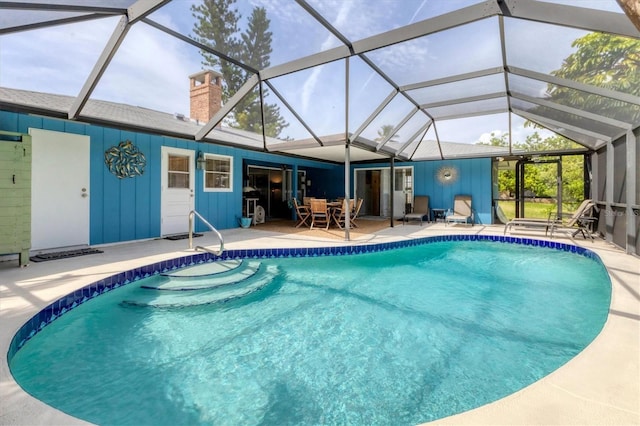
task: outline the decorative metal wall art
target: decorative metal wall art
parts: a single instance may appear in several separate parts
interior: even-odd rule
[[[458,175],[458,171],[456,167],[450,166],[444,166],[439,168],[436,174],[439,182],[443,184],[450,184],[454,183],[457,179]]]
[[[105,151],[105,164],[110,172],[119,178],[133,177],[143,175],[146,164],[146,158],[130,140],[120,142],[119,146],[114,146]]]

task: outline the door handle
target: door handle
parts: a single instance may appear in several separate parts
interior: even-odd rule
[[[81,190],[82,192],[81,197],[84,198],[88,197],[87,189],[86,188],[82,188]]]

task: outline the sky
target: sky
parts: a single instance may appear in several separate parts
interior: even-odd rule
[[[124,103],[166,112],[189,115],[189,75],[203,69],[202,58],[196,48],[143,23],[138,23],[133,26],[92,94],[92,98]],[[119,19],[111,17],[83,23],[53,27],[0,36],[0,86],[74,96],[78,94]],[[368,53],[368,57],[399,84],[408,84],[491,67],[502,67],[498,21],[496,17]],[[310,5],[320,12],[332,25],[353,41],[442,14],[478,2],[471,0],[310,0]],[[271,80],[277,89],[319,136],[344,132],[345,88],[344,62],[340,61]],[[340,42],[297,4],[289,0],[239,0],[237,6],[243,17],[240,24],[243,29],[254,5],[266,8],[273,35],[271,66],[339,46]],[[586,32],[563,29],[554,26],[506,19],[507,64],[547,73],[560,67],[564,58],[573,51],[571,42]],[[350,132],[360,124],[393,89],[359,59],[352,59],[350,80]],[[509,131],[506,113],[479,118],[441,121],[437,129],[442,141],[475,143]],[[175,0],[153,13],[150,18],[174,30],[191,35],[195,20],[190,12],[191,0]],[[382,124],[393,124],[406,115],[412,106],[405,99],[396,99],[362,135],[373,139]],[[286,136],[303,139],[310,135],[288,112],[285,117],[290,123]],[[615,0],[575,0],[562,3],[602,8],[614,8]],[[532,130],[523,127],[524,120],[513,117],[512,136],[515,141],[523,141]],[[281,112],[287,108],[280,103]]]

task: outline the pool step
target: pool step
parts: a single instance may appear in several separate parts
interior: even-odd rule
[[[160,275],[168,277],[175,277],[190,278],[208,276],[221,274],[232,271],[240,267],[244,264],[243,260],[233,260],[219,261],[192,266],[169,272],[163,273]]]
[[[177,308],[210,304],[223,303],[243,297],[260,290],[273,282],[279,271],[277,265],[271,265],[257,269],[259,270],[249,278],[246,278],[231,284],[220,286],[189,291],[163,291],[146,287],[138,290],[136,294],[129,299],[121,302],[124,306],[137,306],[163,308]]]
[[[142,285],[141,288],[147,289],[171,291],[191,291],[196,290],[209,289],[238,283],[254,276],[258,271],[260,267],[260,262],[256,261],[249,261],[240,263],[232,269],[225,270],[221,269],[222,272],[218,272],[205,275],[188,275],[175,273],[171,275],[163,275],[164,279]],[[198,270],[197,274],[204,271]]]

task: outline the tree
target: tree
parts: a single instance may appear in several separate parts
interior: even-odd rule
[[[575,40],[572,45],[577,50],[565,59],[561,67],[551,74],[559,77],[590,85],[624,93],[640,96],[640,40],[604,33],[591,33]],[[548,99],[556,103],[580,109],[634,124],[640,123],[640,107],[604,96],[599,96],[559,85],[549,84],[547,90]],[[582,200],[584,196],[584,159],[582,155],[563,156],[562,162],[563,200],[570,202]],[[541,164],[534,167],[528,168],[525,174],[525,187],[540,196],[555,196],[556,167],[551,164]],[[582,146],[560,135],[544,138],[535,132],[522,143],[513,143],[513,149],[528,152],[562,151]],[[503,170],[498,177],[499,192],[512,193],[515,188],[515,181],[512,170]],[[552,113],[554,117],[562,113],[540,105],[534,112],[544,116]],[[490,142],[484,145],[507,146],[504,134],[499,138],[493,134]],[[527,121],[524,126],[541,127],[537,124]]]
[[[398,134],[392,134],[395,127],[393,125],[385,124],[387,125],[382,125],[380,129],[378,131],[378,136],[375,140],[376,142],[380,142],[389,138],[388,142],[397,142],[396,138],[400,137],[399,136]]]
[[[555,196],[556,182],[556,165],[542,163],[535,166],[531,165],[526,168],[524,186],[526,190],[530,190],[538,197],[548,197]],[[582,172],[583,162],[582,154],[581,155],[564,156],[562,164],[563,170],[563,198],[569,200],[581,200],[584,196],[584,185]],[[574,142],[560,135],[555,135],[543,139],[537,131],[527,137],[524,143],[513,143],[513,149],[528,152],[547,152],[558,151],[582,147]],[[504,169],[498,172],[498,191],[502,194],[507,194],[511,195],[515,193],[515,170]],[[508,133],[504,133],[499,137],[493,132],[488,142],[479,142],[477,144],[504,147],[508,146]]]
[[[585,198],[584,175],[584,157],[580,155],[564,156],[563,158],[562,167],[563,195],[563,201],[566,203],[579,203]]]
[[[556,76],[591,85],[634,95],[640,97],[640,40],[604,33],[598,33],[594,32],[577,39],[571,44],[578,49],[563,61],[561,68],[551,73]],[[581,92],[561,86],[549,84],[548,93],[552,101],[561,104],[583,109],[633,124],[640,122],[640,108],[627,103],[601,96]]]
[[[190,6],[196,22],[194,29],[196,40],[231,57],[238,57],[241,49],[240,42],[235,35],[238,31],[238,22],[241,16],[237,9],[231,9],[236,0],[205,0],[202,4]],[[243,77],[238,71],[233,64],[205,51],[201,51],[203,58],[203,65],[218,68],[224,77],[222,98],[225,102],[230,96],[230,88],[237,90],[243,81],[237,81],[236,77]]]
[[[257,70],[267,68],[270,64],[272,34],[269,30],[270,21],[267,17],[265,8],[255,7],[252,11],[246,30],[239,34],[238,24],[242,16],[234,6],[236,0],[205,0],[201,5],[192,5],[191,9],[195,18],[194,33],[199,41]],[[260,92],[255,90],[245,96],[236,106],[228,118],[231,126],[258,133],[262,133],[262,107],[264,111],[265,135],[277,138],[288,124],[281,115],[278,105],[265,103],[261,106]],[[203,66],[218,67],[223,76],[223,86],[222,101],[226,102],[235,94],[248,79],[250,72],[234,64],[215,55],[203,51]],[[263,93],[265,99],[269,94],[265,89]]]
[[[514,150],[520,150],[528,152],[535,152],[558,151],[580,148],[584,148],[582,146],[560,135],[551,136],[543,139],[539,133],[536,131],[532,134],[527,136],[524,143],[514,143]],[[525,127],[533,125],[529,122],[525,124]],[[533,126],[539,128],[534,123]]]
[[[490,133],[490,139],[488,143],[479,142],[478,144],[485,145],[503,147],[508,147],[509,143],[508,139],[509,133],[503,133],[500,137],[496,136],[495,132]]]

